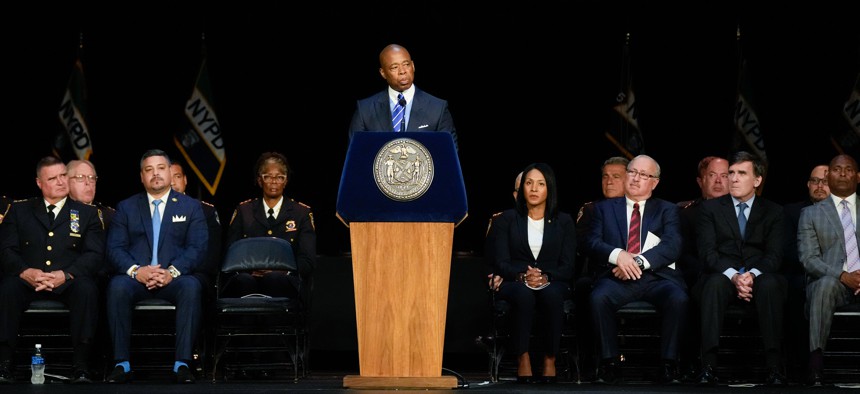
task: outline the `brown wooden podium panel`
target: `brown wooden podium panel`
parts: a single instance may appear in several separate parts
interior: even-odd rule
[[[456,387],[456,378],[442,376],[442,360],[452,253],[454,223],[378,222],[351,222],[350,227],[353,264],[360,375],[344,378],[344,387]],[[438,379],[380,379],[376,378],[442,378]]]

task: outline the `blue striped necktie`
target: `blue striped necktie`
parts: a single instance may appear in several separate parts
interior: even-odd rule
[[[397,97],[397,101],[393,110],[392,115],[392,126],[395,132],[400,132],[404,117],[404,113],[405,107],[400,104],[405,102],[404,97],[401,92]]]

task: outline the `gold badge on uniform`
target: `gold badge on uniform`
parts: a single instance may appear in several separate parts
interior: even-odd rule
[[[286,231],[288,232],[292,231],[296,231],[296,224],[294,220],[290,220],[286,222],[285,227]]]

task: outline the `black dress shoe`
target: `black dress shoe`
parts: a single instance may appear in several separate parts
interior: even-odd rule
[[[767,378],[766,383],[767,386],[776,387],[782,387],[786,386],[787,382],[786,377],[782,373],[778,367],[772,367]]]
[[[6,363],[0,363],[0,384],[5,384],[14,383],[15,380],[10,368],[10,365]]]
[[[620,367],[616,362],[605,362],[600,365],[595,383],[599,383],[615,385],[621,383],[622,377]]]
[[[542,377],[541,377],[539,382],[542,384],[556,384],[558,381],[557,376],[544,376]]]
[[[79,369],[74,371],[71,377],[69,382],[73,384],[87,384],[92,383],[92,379],[90,373],[85,369]]]
[[[658,376],[657,381],[660,384],[679,384],[680,382],[679,376],[676,364],[668,362],[664,362],[658,372]]]
[[[516,379],[516,383],[519,384],[530,384],[534,382],[534,377],[532,376],[517,376]]]
[[[194,383],[194,377],[191,371],[188,366],[182,365],[178,369],[176,373],[176,382],[180,384],[185,384]]]
[[[718,380],[717,376],[715,374],[712,366],[705,364],[702,368],[695,382],[699,385],[713,386],[717,384]]]
[[[806,386],[811,387],[822,387],[827,386],[822,371],[818,370],[811,370],[808,374],[805,383]]]
[[[125,372],[124,367],[117,365],[112,371],[106,378],[106,382],[114,384],[123,384],[132,381],[133,377],[133,371]]]

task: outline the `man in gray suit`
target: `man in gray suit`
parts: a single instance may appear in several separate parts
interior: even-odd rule
[[[830,161],[827,178],[831,193],[830,197],[802,209],[798,227],[798,254],[808,276],[806,308],[809,321],[809,342],[810,354],[807,384],[819,386],[824,384],[823,369],[823,354],[830,331],[834,310],[847,304],[860,302],[860,255],[857,250],[858,240],[856,226],[858,221],[857,194],[857,161],[849,155],[839,155]]]
[[[456,148],[457,146],[457,136],[452,117],[449,111],[447,101],[433,96],[426,92],[415,87],[414,80],[415,64],[406,48],[395,44],[384,47],[379,56],[380,65],[379,73],[387,82],[388,88],[367,98],[359,100],[350,125],[349,134],[350,140],[356,131],[398,132],[431,131],[449,132],[452,136]]]

